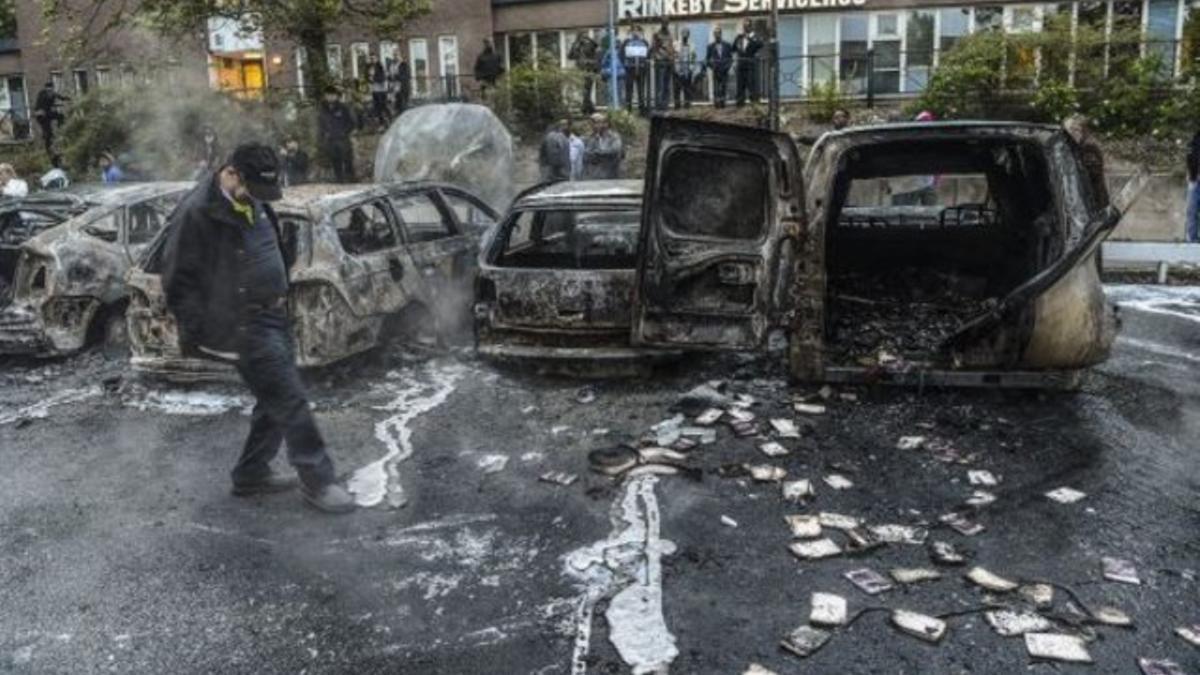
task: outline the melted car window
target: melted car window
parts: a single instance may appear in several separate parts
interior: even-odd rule
[[[515,215],[509,222],[504,249],[498,262],[499,266],[547,269],[631,269],[635,266],[640,220],[640,210],[605,210],[597,211],[545,210],[523,212]]]
[[[918,174],[856,179],[851,181],[844,208],[841,212],[838,225],[844,227],[991,225],[999,218],[986,175],[978,173],[964,174]]]
[[[108,242],[117,242],[119,232],[115,211],[94,220],[84,226],[83,231],[90,236]]]
[[[414,194],[393,198],[392,203],[403,224],[410,243],[417,243],[434,241],[455,235],[443,218],[441,212],[427,195]]]
[[[383,205],[377,202],[357,206],[337,213],[334,218],[339,240],[344,250],[351,255],[364,255],[397,246],[395,233],[389,221]]]
[[[760,236],[765,227],[768,184],[768,168],[763,157],[746,153],[683,148],[672,151],[665,158],[659,197],[659,211],[661,220],[671,232],[684,236],[698,236],[728,239],[753,239]]]
[[[471,201],[463,197],[449,193],[443,193],[447,205],[454,211],[459,222],[464,226],[482,230],[494,224],[494,220],[481,208]]]
[[[132,246],[140,246],[150,242],[164,225],[171,210],[179,200],[174,197],[169,198],[157,198],[131,206],[128,215],[128,243]]]

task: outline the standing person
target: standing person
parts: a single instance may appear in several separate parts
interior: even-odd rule
[[[611,36],[606,35],[601,45],[600,68],[602,81],[610,98],[612,89],[610,82],[616,80],[616,100],[609,101],[607,106],[611,109],[615,109],[622,104],[621,97],[625,87],[626,74],[622,57],[623,45],[618,39],[611,49],[609,45]]]
[[[367,72],[368,86],[370,91],[372,103],[372,113],[382,128],[389,125],[391,120],[391,114],[388,104],[388,84],[386,71],[376,55],[372,54],[368,58]]]
[[[596,74],[600,67],[599,45],[584,31],[579,31],[568,55],[582,75],[582,86],[583,102],[581,108],[584,115],[589,115],[594,112],[593,89],[596,82]]]
[[[411,92],[411,67],[402,53],[395,63],[390,78],[390,82],[394,95],[396,116],[402,115],[409,107]]]
[[[585,146],[585,142],[577,132],[579,131],[578,125],[571,124],[568,138],[569,154],[570,181],[580,181],[583,177],[583,173]]]
[[[309,156],[300,146],[296,138],[288,138],[281,150],[282,170],[281,176],[285,187],[299,185],[308,182],[309,162]]]
[[[540,181],[545,182],[556,182],[570,179],[570,156],[569,141],[566,135],[567,123],[564,119],[552,125],[543,139],[539,152]]]
[[[56,91],[53,81],[47,81],[35,100],[34,111],[34,117],[40,128],[45,149],[48,155],[54,154],[52,149],[54,133],[54,125],[62,123],[64,118],[59,108],[60,102],[71,100]]]
[[[480,98],[486,98],[488,90],[495,88],[497,81],[504,72],[503,62],[490,38],[485,38],[483,42],[484,46],[483,51],[478,55],[474,67],[474,75],[480,90]]]
[[[1188,187],[1185,230],[1187,241],[1193,243],[1200,243],[1200,192],[1200,138],[1200,131],[1197,131],[1192,137],[1186,159],[1186,164]]]
[[[634,94],[638,99],[638,111],[644,115],[649,113],[649,103],[647,98],[649,67],[649,45],[642,36],[640,27],[635,25],[631,27],[627,38],[621,46],[621,58],[625,73],[625,104],[627,110],[632,111]]]
[[[18,177],[16,171],[12,165],[7,163],[0,163],[0,195],[7,197],[23,198],[27,196],[29,192],[28,182]]]
[[[759,66],[758,55],[764,45],[762,37],[757,34],[750,19],[746,19],[743,23],[743,32],[736,37],[732,47],[737,56],[737,89],[736,104],[739,108],[744,105],[748,96],[751,102],[756,104],[759,100],[758,73]]]
[[[651,56],[653,65],[655,96],[655,108],[661,111],[667,109],[670,101],[675,58],[675,46],[668,22],[664,20],[652,38]]]
[[[592,116],[592,132],[585,143],[583,176],[585,180],[616,179],[621,177],[621,163],[625,157],[621,138],[616,132],[610,129],[607,117],[599,112]]]
[[[39,182],[43,190],[58,190],[67,188],[70,184],[69,178],[62,166],[63,160],[61,155],[55,154],[51,159],[52,168],[46,173],[41,176]]]
[[[694,88],[698,72],[697,53],[690,41],[690,29],[684,28],[681,32],[679,44],[676,49],[676,59],[674,77],[674,106],[676,110],[681,109],[681,102],[684,107],[690,108],[694,97]]]
[[[1071,114],[1063,123],[1064,129],[1078,146],[1080,157],[1090,185],[1093,198],[1093,207],[1098,210],[1106,207],[1111,203],[1106,181],[1103,152],[1090,133],[1088,118],[1080,114]]]
[[[714,108],[725,108],[727,93],[727,82],[733,61],[733,49],[729,42],[723,40],[721,27],[715,27],[713,33],[713,42],[708,45],[705,61],[706,67],[713,73],[714,95]]]
[[[834,131],[839,131],[848,127],[850,120],[850,112],[844,108],[839,108],[834,111],[831,120],[832,127]]]
[[[125,177],[112,152],[102,152],[98,160],[98,166],[101,172],[101,181],[106,184],[122,182]]]
[[[338,183],[348,183],[354,181],[353,150],[351,133],[355,127],[354,115],[350,108],[341,99],[339,90],[331,85],[325,90],[324,99],[320,106],[318,117],[318,134],[323,152]]]
[[[303,499],[323,512],[342,513],[356,508],[352,496],[335,481],[334,466],[313,416],[297,369],[287,312],[288,276],[286,255],[280,241],[278,217],[268,203],[280,199],[278,158],[270,148],[255,142],[237,147],[226,164],[198,184],[170,218],[163,281],[168,306],[176,319],[183,353],[233,364],[256,400],[250,430],[240,457],[231,474],[234,496],[271,494],[292,489],[297,481],[273,472],[270,463],[286,439],[289,460],[298,472]]]
[[[197,148],[196,164],[198,169],[205,173],[214,171],[223,159],[218,138],[214,128],[207,125],[202,128],[200,144]]]

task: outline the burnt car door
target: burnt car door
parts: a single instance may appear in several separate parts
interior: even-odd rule
[[[404,246],[395,219],[385,197],[375,197],[333,213],[333,221],[338,239],[345,256],[340,265],[340,274],[344,287],[344,297],[354,314],[360,317],[393,313],[398,311],[407,303],[413,283],[414,265]]]
[[[397,190],[391,194],[391,203],[400,223],[408,250],[418,271],[428,299],[428,306],[439,320],[456,322],[464,320],[468,315],[473,299],[472,295],[478,249],[478,236],[469,234],[463,230],[453,213],[436,190]]]
[[[124,210],[121,242],[130,262],[138,261],[165,225],[170,214],[183,196],[182,192],[155,197],[130,205]]]
[[[633,344],[696,349],[753,349],[762,346],[770,329],[781,322],[791,281],[797,240],[804,222],[799,154],[788,136],[763,130],[662,117],[652,122],[639,243],[638,273],[634,296]]]

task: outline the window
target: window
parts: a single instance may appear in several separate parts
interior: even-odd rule
[[[79,69],[81,70],[74,70],[72,74],[74,87],[76,94],[81,96],[88,94],[89,86],[88,71]]]
[[[536,37],[537,59],[537,65],[544,67],[562,67],[562,46],[561,33],[557,31],[539,32]]]
[[[1042,30],[1063,37],[1063,39],[1045,41],[1040,49],[1040,77],[1044,80],[1050,80],[1066,83],[1070,81],[1072,41],[1065,38],[1072,35],[1074,8],[1073,3],[1062,3],[1057,5],[1045,5],[1043,11]]]
[[[1148,0],[1148,14],[1146,28],[1147,55],[1157,57],[1164,65],[1164,75],[1174,74],[1176,58],[1174,42],[1176,36],[1179,12],[1178,0]]]
[[[380,41],[379,48],[380,63],[387,67],[398,62],[400,58],[400,54],[399,45],[392,41]]]
[[[418,38],[409,40],[410,61],[412,77],[416,94],[422,96],[427,95],[429,86],[428,80],[429,76],[429,62],[428,45],[426,40]]]
[[[669,152],[665,158],[659,200],[661,219],[666,228],[679,235],[733,239],[753,239],[759,237],[765,226],[768,173],[765,161],[759,156],[736,152],[683,148]],[[724,189],[714,190],[712,185],[721,185]]]
[[[60,93],[64,91],[64,81],[62,72],[56,71],[52,71],[50,74],[50,80],[53,84],[56,91],[60,92]]]
[[[840,22],[840,32],[839,76],[843,92],[854,94],[866,92],[868,33],[868,15],[842,15]]]
[[[968,18],[969,10],[965,8],[951,8],[939,10],[940,27],[938,49],[943,52],[950,50],[961,39],[968,34],[969,30]]]
[[[362,42],[351,43],[350,49],[351,57],[351,70],[353,79],[360,79],[367,77],[367,67],[370,54],[370,47],[368,43]]]
[[[877,93],[898,93],[900,88],[901,44],[899,28],[899,15],[894,13],[873,15],[874,34],[872,47],[874,51],[874,66],[870,76],[874,78],[873,87]]]
[[[633,269],[636,264],[636,253],[640,228],[640,210],[627,210],[577,211],[571,210],[526,211],[517,214],[506,224],[504,250],[497,262],[500,266],[539,269]]]
[[[304,96],[307,84],[307,51],[302,47],[295,50],[294,58],[296,69],[296,78],[298,93],[302,96]]]
[[[934,56],[935,14],[929,10],[913,10],[908,13],[906,24],[906,74],[902,89],[906,92],[918,92],[923,90],[928,82]]]
[[[1006,47],[1005,64],[1005,86],[1014,89],[1027,89],[1033,86],[1036,80],[1038,64],[1037,49],[1029,44],[1019,44],[1010,40]],[[1040,8],[1035,6],[1007,6],[1005,20],[1006,32],[1010,34],[1022,34],[1040,31],[1041,25]]]
[[[411,194],[391,198],[392,204],[403,225],[409,243],[413,244],[441,240],[455,235],[430,197],[423,194]]]
[[[112,211],[90,222],[83,227],[83,231],[90,236],[103,241],[111,243],[117,243],[119,236],[119,226],[117,220],[117,211]]]
[[[495,221],[487,212],[470,199],[456,194],[443,192],[443,197],[446,203],[455,214],[459,223],[466,228],[480,230],[490,227]]]
[[[1003,26],[1003,8],[1000,6],[980,6],[975,8],[975,19],[974,26],[975,32],[980,32],[996,30],[1001,30]]]
[[[169,198],[164,197],[143,202],[130,207],[127,216],[127,244],[132,247],[145,245],[150,243],[165,224],[168,215],[179,199],[173,197]]]
[[[1076,33],[1075,83],[1077,87],[1088,88],[1098,85],[1104,78],[1105,64],[1108,3],[1102,0],[1084,0],[1078,3],[1078,13]]]
[[[111,82],[111,70],[107,67],[97,67],[95,75],[96,75],[96,84],[97,88],[102,88],[108,86]]]
[[[440,74],[444,83],[444,89],[446,96],[451,97],[457,96],[459,91],[458,75],[459,75],[457,38],[453,35],[446,35],[438,37]]]
[[[353,256],[360,256],[388,249],[397,246],[397,239],[384,207],[379,201],[354,207],[335,214],[334,220],[339,240],[344,251]]]
[[[837,42],[836,44],[837,17],[830,15],[810,16],[808,20],[807,53],[809,58],[810,68],[809,78],[810,86],[825,85],[833,82],[835,78]]]
[[[330,44],[326,46],[326,56],[328,69],[331,76],[336,79],[340,79],[343,77],[342,54],[341,45],[335,44]]]
[[[779,34],[781,97],[797,97],[802,91],[804,84],[805,60],[803,56],[804,40],[804,17],[785,17],[780,19],[778,27]],[[695,42],[699,60],[704,61],[707,44],[711,41],[706,34],[703,42]],[[692,29],[693,41],[697,36],[697,31]]]
[[[531,64],[532,60],[533,48],[532,41],[532,35],[528,33],[508,35],[508,51],[509,65],[510,69],[518,66]]]

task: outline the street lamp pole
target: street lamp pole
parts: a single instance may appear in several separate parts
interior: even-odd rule
[[[609,35],[608,46],[609,53],[608,58],[609,69],[608,73],[609,85],[609,110],[613,111],[619,108],[619,90],[617,72],[617,61],[616,4],[617,0],[611,0],[608,7],[608,31]]]
[[[769,59],[769,98],[768,102],[769,112],[769,124],[772,131],[779,131],[781,126],[780,95],[780,64],[778,0],[769,0],[771,5],[770,24]]]

